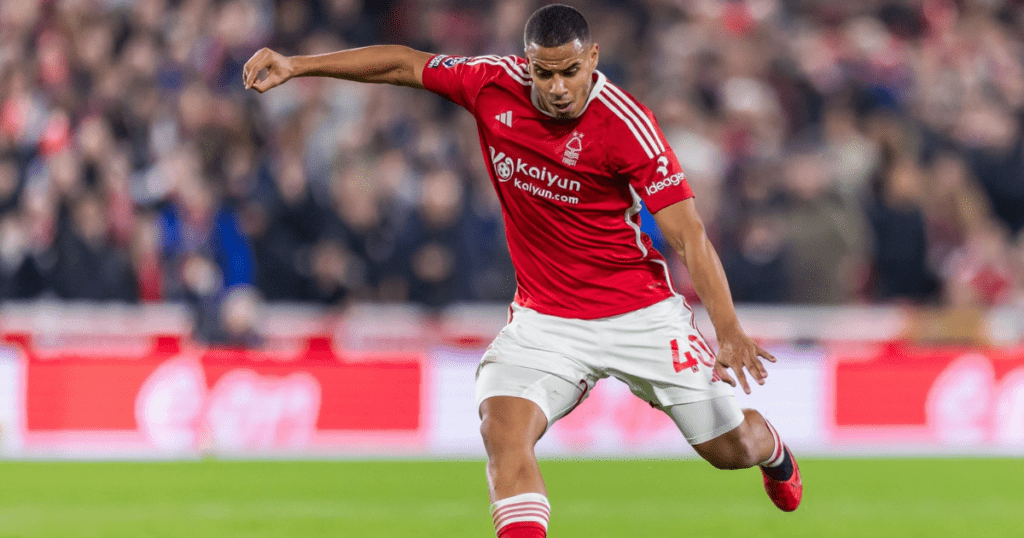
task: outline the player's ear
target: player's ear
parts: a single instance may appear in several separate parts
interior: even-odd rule
[[[591,69],[596,68],[599,58],[599,47],[597,43],[593,43],[591,47],[589,58],[591,65]]]

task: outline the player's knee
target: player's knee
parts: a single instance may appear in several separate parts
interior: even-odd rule
[[[746,422],[744,434],[740,435],[734,446],[733,453],[734,457],[731,463],[733,469],[744,469],[752,467],[758,464],[759,447],[756,436],[750,431]]]
[[[718,469],[729,470],[746,469],[758,464],[758,447],[755,436],[749,434],[741,428],[735,434],[718,439],[714,446],[710,447],[702,454],[708,462]]]
[[[725,453],[718,457],[707,458],[710,464],[716,468],[722,470],[735,470],[748,468],[752,465],[748,465],[746,460],[740,451],[731,451]]]
[[[488,458],[488,473],[493,482],[515,482],[526,479],[531,475],[531,471],[536,465],[535,457],[533,453],[533,443],[529,441],[529,436],[525,430],[503,422],[485,417],[481,425],[481,431]]]
[[[520,451],[531,448],[532,444],[529,439],[529,432],[525,429],[485,415],[481,424],[481,435],[488,454],[492,456]]]

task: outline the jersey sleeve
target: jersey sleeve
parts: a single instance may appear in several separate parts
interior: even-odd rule
[[[666,142],[665,138],[652,113],[645,107],[627,95],[623,95],[615,106],[621,118],[612,151],[612,162],[618,175],[626,177],[634,191],[638,194],[652,214],[670,205],[693,197],[693,193],[675,154]]]
[[[495,66],[492,62],[485,61],[484,57],[465,57],[439,54],[432,57],[425,66],[423,72],[423,83],[425,88],[465,108],[474,113],[477,97],[486,82],[493,78]]]

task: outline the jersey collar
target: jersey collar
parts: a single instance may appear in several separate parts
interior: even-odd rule
[[[584,107],[580,113],[580,117],[589,105],[601,92],[606,82],[606,77],[600,71],[596,70],[594,72],[596,80],[595,80],[590,93]],[[531,84],[531,101],[535,108],[542,113],[550,117],[554,117],[554,115],[544,110],[540,107],[539,98],[533,90],[533,86]]]

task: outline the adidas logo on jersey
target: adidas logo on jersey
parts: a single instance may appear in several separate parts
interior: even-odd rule
[[[500,114],[495,116],[495,117],[500,123],[504,124],[509,127],[513,126],[512,125],[512,111],[509,110]]]

